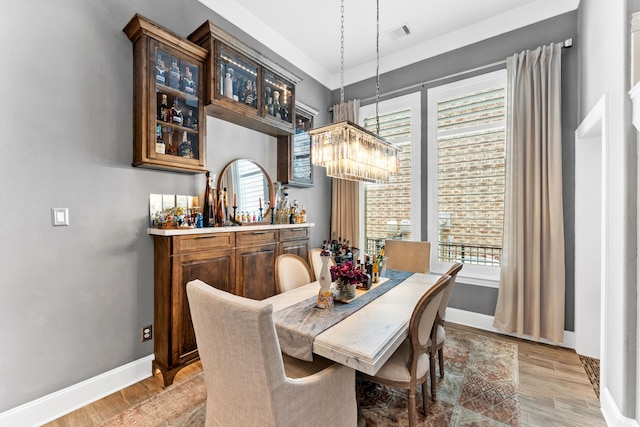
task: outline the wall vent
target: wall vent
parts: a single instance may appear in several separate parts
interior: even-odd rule
[[[391,39],[395,41],[396,40],[403,37],[407,36],[411,34],[410,27],[409,29],[408,24],[404,24],[399,26],[389,31],[388,33]]]

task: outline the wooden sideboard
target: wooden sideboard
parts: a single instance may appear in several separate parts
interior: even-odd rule
[[[149,234],[154,235],[154,319],[155,329],[153,370],[158,369],[162,373],[165,386],[172,384],[175,376],[181,368],[199,359],[195,336],[186,294],[186,283],[195,279],[199,279],[221,290],[254,299],[263,299],[276,294],[274,270],[275,258],[282,253],[294,253],[306,260],[309,247],[309,229],[315,224],[292,224],[288,225],[262,225],[242,227],[229,227],[177,230],[149,229]]]

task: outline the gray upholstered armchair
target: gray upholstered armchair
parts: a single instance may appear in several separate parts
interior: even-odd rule
[[[265,426],[355,426],[357,422],[357,410],[355,394],[355,373],[353,369],[319,358],[312,363],[282,356],[276,333],[270,304],[233,295],[214,288],[199,280],[187,283],[187,293],[207,390],[206,426],[223,426],[227,427],[256,425]]]

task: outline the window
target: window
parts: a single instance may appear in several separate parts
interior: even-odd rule
[[[362,196],[361,204],[364,218],[360,235],[364,237],[364,253],[374,253],[377,242],[387,239],[421,240],[420,229],[420,92],[411,94],[379,102],[380,135],[398,147],[399,151],[399,173],[391,178],[388,184],[367,183],[361,186]],[[376,118],[375,103],[360,108],[361,126],[376,133]]]
[[[453,262],[458,261],[465,263],[465,274],[494,281],[498,277],[502,251],[502,240],[504,209],[505,161],[505,100],[506,72],[502,70],[496,72],[433,88],[428,91],[429,136],[428,141],[428,208],[429,212],[428,231],[432,245],[432,270],[443,271]]]

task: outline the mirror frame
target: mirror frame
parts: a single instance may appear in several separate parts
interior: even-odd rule
[[[225,175],[232,166],[236,163],[240,161],[247,161],[252,163],[258,167],[262,172],[266,178],[268,186],[269,192],[269,196],[267,200],[263,200],[263,208],[268,201],[269,205],[269,209],[264,209],[262,216],[262,223],[269,222],[265,220],[268,213],[272,212],[273,208],[270,203],[274,200],[274,188],[273,183],[270,176],[266,170],[257,162],[247,158],[238,158],[227,163],[220,174],[218,178],[217,187],[218,191],[222,190],[224,187],[223,183]],[[228,207],[232,209],[232,200],[228,200]],[[230,216],[231,216],[232,212],[229,212]],[[257,225],[261,222],[256,222]]]

